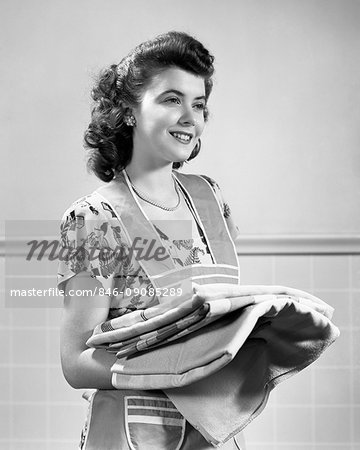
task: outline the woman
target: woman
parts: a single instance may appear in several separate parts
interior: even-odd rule
[[[95,103],[90,124],[85,134],[85,141],[91,152],[89,165],[98,177],[107,184],[74,203],[65,213],[62,223],[62,244],[71,250],[59,269],[59,288],[65,291],[63,320],[61,330],[61,356],[64,375],[71,386],[78,389],[91,388],[100,390],[92,397],[90,426],[84,428],[81,448],[92,449],[204,449],[214,448],[181,415],[161,391],[115,391],[112,384],[111,369],[117,358],[103,349],[88,349],[86,342],[95,326],[108,319],[146,308],[179,296],[185,299],[191,294],[191,281],[239,283],[239,271],[234,242],[238,232],[216,182],[208,177],[181,174],[176,170],[199,153],[201,144],[200,139],[208,116],[207,103],[212,88],[213,58],[201,43],[185,33],[169,32],[138,46],[117,65],[113,65],[102,73],[93,92]],[[241,436],[226,443],[222,448],[231,449],[244,448]],[[135,419],[131,412],[137,408],[143,413]],[[136,403],[130,406],[129,399]]]

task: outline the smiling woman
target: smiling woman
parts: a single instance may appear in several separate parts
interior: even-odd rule
[[[92,120],[85,134],[85,141],[88,148],[94,150],[89,160],[90,168],[104,181],[109,181],[113,178],[115,169],[119,170],[126,167],[130,163],[135,146],[133,142],[136,119],[132,112],[145,107],[145,102],[151,101],[159,103],[178,105],[182,104],[185,96],[194,96],[193,100],[186,97],[187,102],[195,100],[194,109],[202,109],[202,118],[205,122],[208,118],[207,101],[212,89],[212,76],[214,72],[213,64],[214,58],[201,43],[185,33],[175,32],[169,32],[152,40],[142,43],[117,64],[112,65],[101,73],[97,84],[93,90],[93,97],[95,104],[92,116]],[[169,84],[165,89],[165,81],[161,77],[170,69],[175,69],[174,78],[179,70],[183,72],[183,77],[190,77],[186,80],[192,82],[184,87],[184,80],[180,86],[174,85],[170,73],[166,77]],[[188,161],[194,158],[200,149],[200,144],[195,143]],[[172,167],[176,169],[182,167],[183,161],[174,161]],[[158,87],[157,95],[164,96],[156,100],[150,97]],[[192,86],[195,79],[197,84]]]
[[[144,390],[115,389],[113,369],[119,359],[104,347],[95,349],[87,346],[87,341],[98,324],[115,318],[130,322],[138,314],[146,321],[146,309],[192,303],[192,284],[219,283],[239,284],[239,268],[234,242],[239,232],[216,182],[205,175],[186,175],[178,171],[184,163],[196,157],[200,150],[200,139],[208,116],[207,103],[212,88],[213,58],[200,42],[185,33],[169,32],[138,46],[120,62],[103,71],[93,91],[94,105],[91,122],[85,134],[85,142],[90,151],[89,166],[105,184],[94,192],[78,200],[65,212],[61,227],[61,243],[71,250],[60,264],[58,276],[59,288],[65,291],[63,320],[61,330],[61,355],[64,375],[73,388],[91,388],[97,390],[89,398],[91,403],[89,416],[83,431],[80,448],[93,449],[182,450],[214,448],[207,438],[191,425],[162,390]],[[222,449],[245,449],[241,433],[226,441]],[[74,297],[69,293],[83,290],[94,294],[90,296]],[[142,259],[141,254],[162,255]]]
[[[129,107],[129,112],[135,118],[136,124],[133,134],[133,151],[132,160],[126,168],[129,175],[141,169],[145,172],[147,167],[157,166],[162,167],[168,167],[170,163],[181,163],[189,159],[193,150],[197,146],[205,125],[204,110],[206,104],[204,80],[200,77],[181,69],[173,67],[165,70],[153,78],[143,95],[140,105],[133,108]]]

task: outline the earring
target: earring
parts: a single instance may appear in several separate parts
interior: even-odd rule
[[[132,115],[125,115],[124,117],[124,121],[127,126],[131,127],[135,127],[136,125],[136,120],[134,116]]]
[[[186,161],[189,161],[197,156],[200,151],[201,147],[201,141],[199,137],[197,144],[192,151],[189,157]]]
[[[200,151],[201,147],[201,139],[199,138],[197,143],[193,150],[193,152],[196,156]]]

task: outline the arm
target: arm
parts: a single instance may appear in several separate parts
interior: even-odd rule
[[[70,290],[90,290],[94,293],[96,286],[100,286],[99,282],[90,276],[89,272],[82,272],[67,281],[65,289],[64,308],[60,336],[61,362],[64,375],[69,384],[76,389],[90,388],[105,389],[114,389],[111,383],[111,373],[110,369],[116,360],[116,356],[107,352],[103,349],[98,349],[88,348],[85,343],[92,333],[94,327],[99,323],[107,319],[110,302],[109,296],[68,296]]]

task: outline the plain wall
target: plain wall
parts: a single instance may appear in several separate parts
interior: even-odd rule
[[[1,78],[2,96],[1,121],[3,129],[3,196],[2,219],[60,219],[64,211],[75,199],[90,192],[101,183],[86,171],[82,137],[90,116],[90,91],[93,78],[102,67],[118,61],[135,45],[162,32],[174,29],[189,32],[201,40],[216,57],[216,74],[214,90],[210,100],[211,117],[204,134],[201,155],[184,168],[184,172],[208,174],[218,181],[242,233],[274,234],[352,234],[360,230],[360,150],[359,103],[360,35],[360,2],[355,0],[228,0],[223,2],[212,0],[142,0],[125,1],[67,0],[2,0],[0,5],[2,38],[1,54],[2,64]]]

